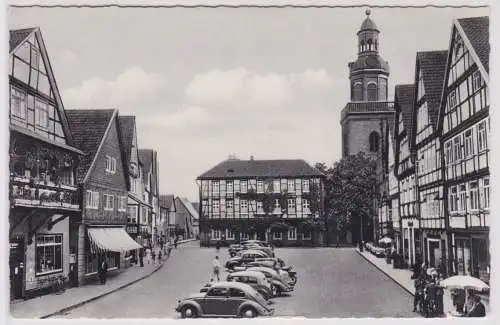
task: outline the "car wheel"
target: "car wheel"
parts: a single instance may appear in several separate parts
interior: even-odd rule
[[[189,305],[182,308],[181,314],[182,318],[196,318],[197,316],[197,309],[192,306]]]
[[[271,289],[273,297],[277,297],[279,295],[279,291],[277,286],[273,284],[272,286],[271,284]]]
[[[246,307],[241,310],[241,315],[242,317],[251,318],[257,317],[257,311],[252,307]]]

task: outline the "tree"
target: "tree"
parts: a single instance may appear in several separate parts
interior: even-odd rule
[[[373,214],[373,200],[376,194],[376,161],[371,158],[362,152],[355,155],[346,156],[332,166],[334,167],[328,167],[323,163],[316,164],[316,168],[323,172],[326,176],[325,185],[326,198],[325,199],[325,223],[330,231],[333,229],[337,234],[337,241],[340,234],[344,239],[348,230],[351,230],[354,236],[361,240],[360,228],[366,229]]]

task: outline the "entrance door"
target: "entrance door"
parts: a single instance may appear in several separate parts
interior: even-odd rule
[[[9,260],[10,274],[10,287],[11,299],[17,299],[22,298],[23,293],[24,281],[24,239],[20,239],[18,240],[10,242],[10,256]]]

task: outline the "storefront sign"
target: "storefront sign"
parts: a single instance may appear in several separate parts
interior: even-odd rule
[[[136,234],[138,233],[138,229],[137,226],[126,226],[126,232],[130,234]]]

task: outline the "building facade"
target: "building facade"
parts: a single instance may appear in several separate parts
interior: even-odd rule
[[[9,198],[10,284],[12,299],[24,298],[51,287],[60,276],[68,278],[74,261],[70,259],[70,221],[80,215],[80,193],[76,181],[76,172],[82,152],[76,148],[68,126],[66,115],[42,36],[39,27],[10,31],[9,70],[9,118],[10,124],[9,173]]]
[[[77,171],[77,178],[83,193],[82,212],[80,220],[75,219],[71,224],[71,233],[70,250],[76,252],[76,270],[72,275],[71,282],[75,285],[82,285],[97,275],[99,266],[105,259],[110,271],[126,267],[125,256],[127,251],[141,247],[126,233],[127,215],[127,194],[126,173],[122,159],[122,150],[119,138],[118,117],[118,110],[96,110],[84,109],[82,110],[67,110],[68,121],[76,144],[85,154]],[[92,135],[87,131],[92,129]]]
[[[415,263],[417,252],[420,246],[420,239],[419,224],[416,190],[415,169],[410,140],[413,132],[412,123],[412,118],[413,104],[415,89],[414,85],[396,85],[395,90],[396,121],[395,125],[396,133],[395,145],[396,143],[395,175],[398,181],[399,197],[398,205],[400,225],[400,238],[396,238],[396,242],[399,244],[397,248],[400,254],[402,254],[407,265],[412,265]]]
[[[160,195],[160,213],[163,227],[163,231],[167,239],[171,239],[175,234],[176,225],[175,227],[176,218],[176,212],[175,195]]]
[[[139,156],[139,151],[137,137],[137,132],[135,116],[119,116],[119,122],[121,142],[123,146],[122,154],[123,156],[122,160],[126,166],[127,176],[128,197],[127,210],[127,231],[131,237],[137,241],[141,246],[148,246],[152,244],[152,221],[150,222],[152,211],[152,206],[146,199],[143,180],[144,168]]]
[[[148,203],[151,207],[148,211],[147,225],[151,227],[152,239],[152,243],[158,243],[161,230],[157,226],[160,212],[159,211],[159,181],[158,168],[157,151],[150,149],[139,149],[139,159],[143,166],[143,173],[142,177],[144,189],[143,194],[144,201]]]
[[[177,234],[181,236],[185,239],[189,239],[196,238],[199,232],[198,225],[198,218],[199,220],[198,212],[194,208],[191,202],[187,198],[183,197],[175,197],[176,219],[175,223],[177,231]]]
[[[445,193],[448,199],[445,208],[448,222],[447,227],[449,247],[450,267],[453,273],[471,275],[489,282],[489,272],[490,256],[489,252],[490,202],[490,150],[491,144],[489,110],[489,20],[487,16],[454,20],[448,54],[444,90],[439,117],[442,129],[441,143],[444,169],[443,170]]]
[[[323,174],[302,160],[248,160],[228,159],[203,174],[197,178],[200,189],[200,246],[212,246],[219,240],[230,242],[251,239],[258,239],[272,242],[278,245],[300,245],[315,246],[323,244],[323,229],[316,227],[316,221],[322,220],[324,212],[324,201]]]
[[[447,51],[431,51],[429,52],[418,52],[416,56],[415,75],[415,96],[413,102],[412,133],[411,144],[415,149],[415,166],[418,206],[417,213],[420,220],[419,225],[419,230],[421,237],[420,243],[421,247],[415,247],[416,254],[420,254],[423,262],[430,267],[439,269],[442,274],[446,274],[447,266],[446,258],[447,254],[446,225],[444,211],[444,192],[442,175],[441,152],[441,146],[437,122],[442,93],[447,56]]]

